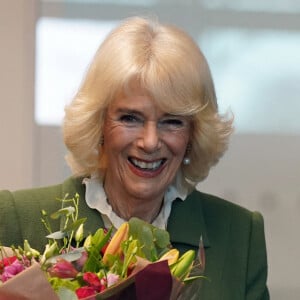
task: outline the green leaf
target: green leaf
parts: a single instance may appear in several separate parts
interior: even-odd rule
[[[165,230],[159,229],[148,223],[144,221],[137,218],[131,218],[129,221],[129,233],[133,238],[138,240],[143,252],[145,256],[148,260],[153,261],[157,260],[159,255],[169,249],[170,244],[170,240],[169,233]]]
[[[160,248],[168,248],[170,245],[171,244],[169,234],[167,231],[159,228],[154,228],[153,231],[154,236],[156,245]]]
[[[208,279],[207,277],[202,275],[197,275],[199,276],[193,276],[183,279],[183,282],[186,283],[190,283],[194,281],[194,280],[201,279]]]
[[[57,231],[55,232],[54,232],[46,236],[46,238],[51,239],[59,240],[62,239],[68,235],[65,232],[61,231]]]
[[[104,228],[99,228],[92,237],[91,239],[91,243],[100,249],[109,241],[112,231],[112,227],[106,234],[103,229]]]
[[[148,260],[152,261],[155,256],[156,256],[156,252],[154,242],[153,232],[152,232],[150,227],[146,226],[142,226],[139,232],[137,237],[140,242],[141,246],[143,247],[143,251],[145,255]]]
[[[56,277],[50,277],[48,279],[53,289],[57,292],[58,292],[62,289],[67,289],[71,291],[75,291],[76,289],[80,287],[80,285],[78,281],[76,280],[64,279]]]
[[[69,216],[73,213],[75,212],[75,208],[71,206],[63,208],[62,208],[55,212],[51,214],[51,218],[56,219],[57,219],[64,216]]]
[[[76,231],[79,227],[79,226],[85,222],[87,218],[83,218],[79,219],[67,226],[64,230],[64,232]]]
[[[135,259],[135,255],[137,254],[138,250],[138,241],[136,240],[131,239],[124,242],[123,241],[122,247],[124,254],[124,260],[121,275],[122,278],[125,278],[127,275],[127,270],[131,262]]]
[[[57,292],[57,294],[60,300],[76,300],[78,299],[76,293],[72,291],[71,290],[64,287],[60,288]]]
[[[87,248],[88,254],[88,258],[84,266],[84,272],[98,272],[99,270],[102,266],[101,259],[102,257],[100,251],[109,240],[111,233],[112,229],[109,230],[107,234],[105,234],[103,229],[99,228],[96,232],[91,238],[91,245]]]
[[[82,246],[81,248],[77,248],[73,250],[66,253],[61,254],[56,256],[50,257],[47,261],[47,263],[56,263],[58,258],[61,258],[70,262],[76,261],[77,260],[82,256],[82,252],[86,251],[85,250]]]

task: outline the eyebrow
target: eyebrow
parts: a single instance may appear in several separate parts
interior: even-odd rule
[[[143,115],[143,111],[140,111],[133,108],[121,108],[123,107],[116,109],[116,113],[128,113],[132,114]],[[163,117],[183,117],[185,116],[180,116],[170,113],[165,112],[162,116]]]
[[[140,115],[144,114],[142,112],[135,109],[127,108],[118,108],[116,111],[116,113],[125,113],[136,114]]]

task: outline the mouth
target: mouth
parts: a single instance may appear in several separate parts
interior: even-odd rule
[[[136,168],[142,171],[154,172],[155,171],[159,170],[165,164],[166,160],[167,159],[161,159],[153,161],[148,161],[140,160],[135,158],[129,157],[128,159],[131,164]]]

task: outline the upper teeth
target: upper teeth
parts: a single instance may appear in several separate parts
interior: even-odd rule
[[[145,169],[154,169],[160,166],[162,162],[162,160],[160,160],[153,162],[148,162],[140,161],[136,159],[132,159],[132,161],[134,164],[140,168]]]

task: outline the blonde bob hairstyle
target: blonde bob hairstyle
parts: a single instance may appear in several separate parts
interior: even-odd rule
[[[75,176],[88,176],[98,171],[104,176],[106,167],[102,157],[101,149],[102,129],[107,108],[119,92],[130,93],[130,86],[132,82],[138,82],[140,87],[144,89],[162,110],[169,114],[189,116],[192,124],[189,144],[186,155],[192,162],[188,165],[182,164],[177,177],[177,183],[189,189],[193,188],[196,184],[206,178],[211,167],[216,164],[227,148],[229,137],[232,131],[232,118],[228,118],[219,114],[213,81],[207,61],[197,45],[185,32],[173,26],[163,25],[154,20],[138,17],[134,17],[126,20],[109,34],[97,51],[88,69],[82,84],[70,105],[66,107],[63,129],[65,143],[69,151],[67,161]]]

